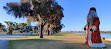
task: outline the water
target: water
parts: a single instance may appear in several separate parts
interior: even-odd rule
[[[2,36],[25,36],[23,35],[10,35],[4,34],[0,34],[0,38]]]
[[[111,33],[101,33],[101,35],[100,33],[101,37],[107,38],[111,38]],[[85,35],[85,33],[76,33],[72,32],[72,34],[81,34]]]

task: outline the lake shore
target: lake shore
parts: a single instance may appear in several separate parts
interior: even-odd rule
[[[74,32],[79,33],[85,33],[85,31],[62,31],[68,33]],[[100,31],[100,33],[111,33],[111,31]]]
[[[111,40],[111,33],[100,33],[101,37],[104,38],[110,38]],[[85,35],[85,33],[81,33],[71,32],[62,32],[65,33],[72,34],[76,34]]]
[[[84,35],[74,34],[59,33],[55,34],[51,36],[44,36],[44,38],[42,39],[39,38],[39,36],[30,36],[22,38],[10,39],[8,40],[10,40],[9,43],[9,49],[28,49],[32,48],[35,49],[33,48],[38,49],[102,49],[100,48],[92,48],[88,47],[85,45],[83,45],[83,43],[85,40],[85,36]],[[103,49],[110,49],[111,47],[111,41],[105,40],[102,39],[103,43],[105,43],[106,47]]]

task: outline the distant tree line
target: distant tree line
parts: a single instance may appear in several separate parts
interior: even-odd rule
[[[31,31],[39,29],[37,28],[29,28],[31,27],[26,25],[28,24],[24,23],[18,23],[9,21],[7,22],[6,20],[5,22],[7,25],[8,29],[8,33],[6,34],[12,34],[13,30],[20,30],[21,34],[23,31],[27,31],[28,33],[29,29]]]
[[[6,26],[1,23],[0,24],[0,30],[2,31],[6,31]]]

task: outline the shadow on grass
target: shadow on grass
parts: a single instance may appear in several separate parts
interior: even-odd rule
[[[45,46],[45,43],[52,41],[54,42],[54,40],[48,40],[48,39],[24,39],[24,40],[11,40],[9,41],[9,46],[8,49],[19,49],[20,48],[20,49],[31,49],[29,46],[34,45],[34,47],[32,49],[36,49],[38,46],[40,47],[40,45],[43,45],[41,43],[44,43]],[[28,48],[26,48],[27,46]],[[37,45],[39,45],[37,46]],[[35,43],[36,43],[36,44]],[[21,46],[22,45],[22,46]],[[24,48],[23,48],[24,47]]]

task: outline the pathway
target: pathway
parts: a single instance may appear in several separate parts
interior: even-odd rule
[[[11,38],[15,38],[13,39],[20,38],[25,38],[23,37],[19,37],[22,35],[12,35],[0,34],[0,49],[8,49],[9,41]]]
[[[0,49],[8,49],[9,40],[0,40]]]

